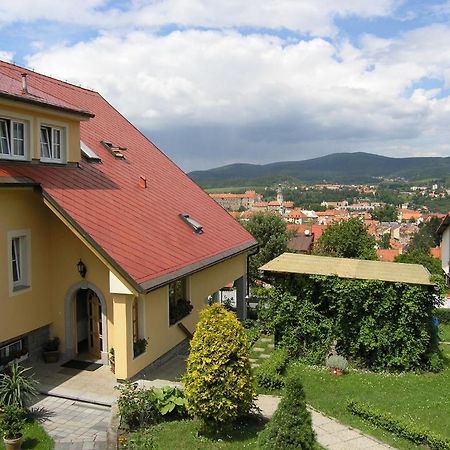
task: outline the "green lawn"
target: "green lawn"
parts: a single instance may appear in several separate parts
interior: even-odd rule
[[[416,449],[421,448],[403,440],[397,438],[391,434],[379,430],[346,411],[346,405],[349,400],[368,402],[380,409],[398,416],[407,417],[418,425],[425,427],[444,437],[450,439],[449,419],[450,415],[450,367],[437,374],[418,374],[412,373],[396,374],[381,374],[366,372],[352,371],[341,377],[333,377],[326,369],[300,365],[300,370],[308,403],[317,409],[338,419],[342,422],[365,431],[394,446],[403,449]],[[450,358],[450,345],[442,346],[443,350],[447,357]]]
[[[22,450],[49,450],[53,449],[54,445],[52,440],[45,432],[41,425],[35,422],[26,425],[25,429],[23,431],[24,436],[22,444]],[[0,449],[3,450],[5,449],[3,442],[3,439],[0,439]]]
[[[439,332],[438,331],[440,341],[446,342],[450,342],[450,324],[444,324],[440,323],[438,328]]]
[[[206,450],[225,449],[229,450],[248,449],[257,449],[257,436],[264,426],[264,422],[257,417],[239,425],[233,426],[229,433],[221,436],[216,440],[212,440],[198,435],[200,423],[196,420],[186,420],[167,422],[162,423],[151,429],[148,434],[152,435],[153,447],[148,448],[163,450],[169,449],[174,450]],[[136,450],[147,450],[142,440],[136,442]],[[135,433],[131,435],[130,439],[140,439]],[[130,450],[134,450],[134,446],[129,446]],[[146,432],[139,432],[141,435]]]

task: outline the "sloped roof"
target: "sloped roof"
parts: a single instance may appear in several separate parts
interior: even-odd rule
[[[309,255],[288,253],[284,253],[261,267],[260,270],[273,272],[292,273],[314,275],[337,276],[341,278],[375,280],[425,285],[434,285],[430,280],[430,273],[423,265],[363,260]]]
[[[41,185],[44,197],[56,208],[99,250],[136,289],[147,291],[182,276],[254,247],[257,242],[247,231],[116,110],[98,93],[29,71],[20,67],[0,61],[0,87],[17,86],[23,72],[27,73],[30,92],[44,93],[56,103],[95,114],[94,118],[80,123],[80,137],[101,159],[103,163],[90,163],[82,159],[78,167],[22,164],[0,161],[0,181],[25,178]],[[116,159],[101,143],[102,139],[127,148],[124,160]],[[185,212],[202,225],[203,233],[197,234],[178,216]],[[139,187],[140,176],[147,179],[147,188]]]

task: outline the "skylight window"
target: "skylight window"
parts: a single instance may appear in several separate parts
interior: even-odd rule
[[[201,234],[205,231],[203,231],[203,226],[198,222],[189,216],[189,214],[185,213],[181,213],[179,216],[185,223],[191,227],[196,234]]]
[[[110,142],[105,141],[101,141],[105,148],[109,150],[113,155],[115,158],[120,159],[125,159],[125,157],[123,153],[123,151],[128,150],[126,149],[128,148],[115,145],[114,145]]]
[[[101,158],[88,146],[82,141],[80,141],[80,149],[82,154],[88,161],[97,162],[101,162]]]

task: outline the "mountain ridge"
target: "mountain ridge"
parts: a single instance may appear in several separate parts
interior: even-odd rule
[[[356,183],[379,182],[381,178],[403,178],[409,181],[415,181],[431,179],[443,179],[450,178],[450,157],[415,157],[397,158],[362,152],[353,153],[334,153],[320,157],[298,161],[283,161],[266,164],[236,163],[200,171],[193,171],[188,174],[193,180],[204,187],[223,186],[250,185],[265,181],[280,181],[289,179],[307,183],[316,183],[325,181],[332,183]]]

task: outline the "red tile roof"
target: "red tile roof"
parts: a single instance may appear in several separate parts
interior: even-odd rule
[[[44,195],[64,213],[97,247],[101,249],[123,275],[140,290],[147,290],[245,250],[256,244],[254,238],[218,204],[191,180],[168,158],[103,98],[98,93],[38,74],[16,66],[0,61],[0,89],[11,89],[15,94],[23,72],[28,73],[29,90],[62,105],[70,105],[81,111],[89,111],[95,114],[94,118],[80,123],[80,138],[103,159],[101,164],[80,161],[79,167],[63,167],[23,164],[10,164],[6,161],[0,162],[0,177],[27,177],[41,184]],[[102,139],[127,148],[124,160],[117,160],[101,143]],[[179,213],[187,213],[203,226],[203,234],[197,234],[179,217]],[[139,187],[139,176],[147,178],[147,189]]]
[[[396,256],[400,255],[400,249],[377,249],[377,252],[378,260],[383,261],[393,262]]]
[[[441,249],[440,247],[436,247],[434,248],[430,248],[429,251],[430,256],[435,257],[433,258],[441,259]]]

